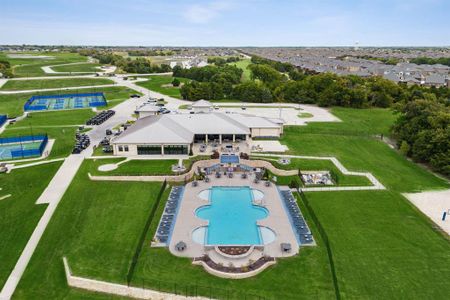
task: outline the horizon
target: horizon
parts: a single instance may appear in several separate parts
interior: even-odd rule
[[[233,0],[173,1],[169,3],[161,1],[134,0],[123,3],[114,1],[106,4],[100,0],[57,1],[53,0],[43,0],[38,3],[28,0],[18,3],[10,1],[2,5],[4,23],[10,26],[0,28],[0,44],[15,45],[47,45],[125,47],[132,45],[154,45],[165,47],[353,47],[357,42],[359,47],[450,47],[450,37],[446,31],[450,26],[450,19],[445,15],[450,9],[450,4],[443,0],[414,0],[406,2],[401,0],[386,0],[366,1],[348,0],[344,1],[324,0],[314,3],[303,1],[287,1],[279,4],[269,0],[250,0],[243,3]]]

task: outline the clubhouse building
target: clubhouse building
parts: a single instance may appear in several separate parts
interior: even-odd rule
[[[192,114],[166,114],[144,117],[139,119],[123,133],[112,140],[113,151],[115,156],[129,156],[156,155],[160,156],[175,155],[188,155],[191,151],[197,154],[201,152],[207,154],[208,150],[246,152],[251,138],[279,138],[283,133],[283,120],[273,119],[250,115],[237,113],[203,112]]]

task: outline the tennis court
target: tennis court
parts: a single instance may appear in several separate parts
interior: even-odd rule
[[[55,110],[78,109],[93,107],[107,106],[107,102],[105,97],[103,93],[86,93],[82,94],[73,94],[51,95],[41,95],[33,96],[25,103],[24,108],[25,111],[34,111]]]
[[[47,144],[48,140],[47,135],[37,135],[35,136],[26,136],[7,138],[0,138],[0,160],[6,160],[13,159],[26,158],[36,156],[41,156]]]

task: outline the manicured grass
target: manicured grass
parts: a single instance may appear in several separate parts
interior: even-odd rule
[[[112,182],[95,182],[88,179],[86,174],[90,167],[91,161],[85,161],[76,177],[61,201],[18,287],[15,297],[19,299],[93,299],[97,296],[67,288],[63,271],[62,257],[66,255],[74,274],[78,275],[124,283],[130,260],[133,255],[145,222],[155,200],[161,185],[157,183]]]
[[[170,85],[174,78],[169,75],[165,76],[163,75],[161,76],[157,75],[155,76],[151,76],[147,77],[149,81],[141,82],[137,82],[136,84],[143,87],[162,94],[165,95],[176,98],[181,99],[181,96],[179,87],[165,86],[163,85]],[[178,78],[180,82],[184,83],[189,81],[189,79],[183,78]]]
[[[76,53],[58,53],[50,52],[48,53],[44,52],[37,54],[40,55],[50,56],[54,59],[39,59],[9,58],[5,52],[0,53],[0,59],[9,61],[13,66],[13,72],[15,77],[29,77],[46,76],[59,75],[57,74],[48,74],[43,71],[41,67],[45,66],[61,64],[76,62],[86,62],[87,58]]]
[[[313,117],[313,114],[309,113],[301,113],[297,116],[300,118],[309,118]]]
[[[349,170],[371,172],[389,189],[383,191],[317,192],[306,194],[329,237],[342,298],[365,299],[447,299],[448,287],[450,256],[450,242],[439,232],[435,231],[427,219],[403,198],[400,192],[428,189],[449,188],[449,184],[407,160],[372,135],[386,131],[392,121],[386,121],[382,115],[391,113],[385,110],[355,110],[337,109],[337,115],[345,122],[313,124],[303,127],[287,127],[281,141],[289,146],[291,154],[322,156],[336,156]],[[87,179],[87,172],[95,168],[99,160],[85,162],[62,200],[27,269],[15,295],[16,299],[96,299],[101,296],[68,288],[63,274],[62,257],[66,255],[75,275],[121,283],[125,283],[127,270],[146,217],[152,207],[160,186],[152,183],[126,182],[94,182]],[[222,298],[242,299],[244,294],[258,295],[268,299],[335,299],[326,251],[318,233],[301,202],[301,208],[319,246],[302,248],[299,255],[288,259],[279,259],[276,264],[255,277],[241,280],[227,280],[210,275],[200,267],[192,265],[190,260],[173,256],[165,249],[148,247],[163,209],[160,205],[140,257],[132,284],[173,292],[176,282],[179,292],[184,292],[187,285],[196,286],[199,295]],[[327,161],[293,160],[293,165],[304,169],[329,168]]]
[[[337,192],[307,193],[308,198],[328,235],[333,253],[339,285],[343,298],[375,299],[448,299],[448,278],[450,278],[450,242],[439,233],[433,230],[432,225],[419,213],[398,193],[387,191],[359,191],[355,192]]]
[[[10,80],[5,83],[1,88],[1,90],[15,91],[18,90],[29,90],[39,89],[58,88],[75,87],[84,86],[90,86],[101,85],[114,84],[113,80],[102,78],[71,78],[69,79],[53,79],[31,80]]]
[[[48,164],[21,169],[14,170],[8,174],[0,174],[0,197],[9,194],[13,196],[0,201],[0,255],[1,259],[0,268],[0,287],[3,286],[33,231],[38,221],[41,217],[46,208],[46,205],[35,205],[36,201],[60,166],[60,161]]]
[[[244,59],[237,62],[231,63],[229,63],[229,65],[233,65],[243,70],[242,81],[249,81],[251,78],[251,71],[247,68],[251,63],[252,62],[248,59]]]
[[[156,175],[175,175],[171,169],[172,165],[178,164],[178,160],[131,160],[124,163],[120,164],[118,168],[114,170],[106,172],[98,171],[98,167],[102,165],[107,164],[116,163],[121,161],[124,159],[98,159],[93,162],[93,167],[90,171],[92,175],[115,176],[113,175],[130,176],[136,176],[145,175],[149,176]]]
[[[303,130],[311,133],[318,134],[349,135],[378,135],[382,134],[388,136],[391,127],[395,121],[396,117],[392,111],[388,109],[373,108],[371,109],[356,109],[337,107],[333,107],[330,112],[343,121],[341,122],[330,123],[328,122],[324,123],[314,122],[303,128]]]
[[[90,63],[86,63],[84,64],[64,65],[52,67],[53,70],[57,72],[82,72],[93,73],[101,71],[97,67],[103,66],[100,64]]]
[[[0,112],[3,114],[7,114],[11,117],[18,116],[23,114],[23,107],[25,103],[31,96],[36,95],[53,95],[57,94],[78,93],[103,92],[108,102],[108,107],[112,107],[128,99],[131,94],[140,94],[135,91],[125,87],[116,86],[118,87],[94,88],[88,88],[84,89],[74,90],[67,91],[67,90],[43,92],[41,93],[25,93],[5,95],[0,95]]]
[[[371,172],[376,176],[378,180],[388,188],[403,192],[410,192],[431,189],[442,189],[450,186],[446,181],[437,177],[415,164],[409,161],[382,142],[375,139],[355,136],[314,134],[308,131],[304,132],[303,128],[299,127],[286,127],[281,142],[289,147],[291,154],[318,156],[336,156],[347,169],[353,171],[360,171]]]
[[[79,109],[77,110],[54,111],[38,112],[34,112],[29,114],[24,120],[17,122],[13,125],[11,125],[7,128],[17,128],[33,126],[31,127],[36,128],[38,126],[46,127],[55,126],[78,125],[84,125],[87,120],[97,114],[90,109]]]

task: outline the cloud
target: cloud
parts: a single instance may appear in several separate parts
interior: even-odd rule
[[[218,17],[223,12],[228,10],[232,8],[232,4],[228,1],[229,2],[221,1],[216,1],[211,3],[203,4],[194,4],[188,7],[183,13],[183,17],[188,21],[192,23],[200,24],[204,24],[209,22]]]

